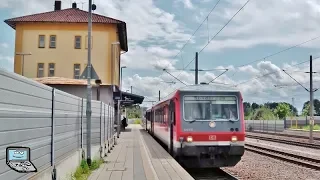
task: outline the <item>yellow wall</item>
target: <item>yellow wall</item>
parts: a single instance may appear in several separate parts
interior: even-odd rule
[[[87,49],[85,49],[87,32],[87,24],[46,24],[18,24],[16,30],[16,41],[15,52],[22,52],[26,53],[31,52],[32,56],[25,56],[24,61],[24,76],[31,78],[37,77],[37,63],[45,63],[44,72],[44,76],[48,76],[48,63],[55,63],[55,76],[60,77],[73,78],[73,65],[77,63],[81,64],[81,73],[82,73],[87,62]],[[119,85],[119,62],[111,62],[112,56],[112,48],[111,44],[118,41],[117,30],[116,25],[94,24],[92,30],[93,43],[92,48],[92,64],[103,83]],[[21,74],[21,56],[15,56],[14,70],[16,73]],[[74,39],[77,35],[82,36],[81,41],[81,49],[74,49]],[[56,35],[56,48],[54,49],[49,48],[49,39],[50,35]],[[45,35],[45,48],[38,48],[38,39],[39,35]],[[111,65],[114,63],[115,67]],[[119,56],[119,50],[117,53]],[[114,78],[112,79],[112,74]]]

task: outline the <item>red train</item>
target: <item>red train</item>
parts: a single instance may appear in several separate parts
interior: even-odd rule
[[[212,85],[202,85],[187,86],[177,90],[166,98],[153,106],[146,111],[144,124],[147,131],[167,146],[169,153],[187,168],[205,168],[235,166],[240,161],[244,151],[245,130],[243,102],[241,92],[228,90],[224,91],[219,90],[214,91]]]

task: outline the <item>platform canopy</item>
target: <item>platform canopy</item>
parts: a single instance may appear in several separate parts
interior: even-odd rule
[[[122,94],[122,98],[121,100],[129,99],[134,101],[133,102],[132,104],[142,104],[143,100],[144,100],[144,96],[142,96],[126,92],[122,91],[121,94]],[[120,92],[118,91],[119,92],[114,92],[114,98],[115,100],[119,100],[120,98]]]

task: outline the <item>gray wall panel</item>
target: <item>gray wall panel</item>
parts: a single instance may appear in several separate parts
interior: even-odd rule
[[[26,146],[31,148],[31,159],[37,168],[39,172],[51,166],[52,111],[52,88],[27,78],[22,77],[16,74],[0,70],[0,83],[4,85],[0,89],[0,121],[2,125],[0,127],[0,179],[26,179],[29,175],[18,173],[10,169],[5,163],[6,146]],[[86,148],[86,100],[83,98],[83,106],[81,106],[82,99],[78,97],[56,89],[55,91],[54,102],[55,107],[54,112],[54,146],[55,164],[64,159],[81,147],[81,119],[83,130],[83,147]],[[105,105],[99,101],[92,100],[91,135],[91,141],[92,145],[97,145],[101,143],[100,140],[110,138],[110,132],[111,126],[110,122],[113,117],[114,108],[108,105]],[[112,96],[108,95],[108,101],[112,102]],[[113,93],[106,89],[105,92]],[[82,120],[81,117],[81,110],[82,112]]]

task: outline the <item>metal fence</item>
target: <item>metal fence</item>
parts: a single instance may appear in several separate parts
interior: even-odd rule
[[[20,76],[15,74],[0,70],[0,124],[0,179],[26,179],[28,175],[15,172],[6,165],[6,146],[26,146],[31,148],[31,160],[35,165],[39,172],[48,168],[59,162],[72,153],[82,148],[86,149],[86,100],[61,91]],[[92,145],[104,147],[106,142],[114,137],[114,121],[115,111],[113,106],[97,101],[92,101],[92,118],[91,141]]]
[[[245,120],[245,123],[246,131],[250,132],[251,131],[270,132],[281,132],[292,127],[293,128],[298,127],[300,128],[309,124],[310,117],[308,116],[306,117],[292,117],[294,118],[288,117],[283,120]],[[320,124],[320,116],[314,116],[315,124]]]
[[[283,120],[245,120],[245,123],[246,131],[251,132],[249,131],[254,131],[271,132],[280,132],[284,131],[285,128],[284,127],[285,121]]]
[[[286,123],[285,124],[285,128],[296,127],[300,127],[309,125],[310,116],[305,116],[307,117],[288,117],[285,119]],[[316,124],[320,125],[320,116],[314,116],[314,124]]]

